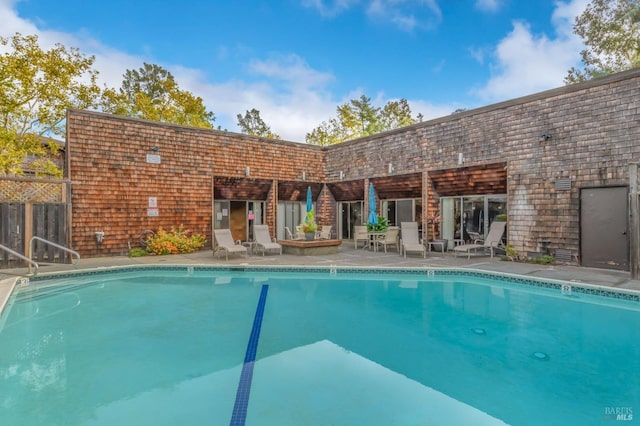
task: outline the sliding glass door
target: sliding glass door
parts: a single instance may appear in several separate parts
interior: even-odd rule
[[[422,204],[421,199],[397,199],[395,200],[389,199],[387,200],[382,200],[382,215],[387,218],[389,225],[399,226],[403,222],[416,222],[421,223]]]
[[[364,224],[363,212],[364,210],[364,201],[344,201],[338,203],[338,236],[342,239],[352,239],[354,234],[354,227],[360,225]]]
[[[253,225],[264,223],[265,209],[265,201],[243,201],[221,200],[214,201],[214,229],[230,229],[232,233],[233,238],[237,240],[247,241],[253,239]]]
[[[277,239],[283,240],[289,238],[286,234],[285,227],[289,229],[291,233],[295,235],[295,230],[296,226],[301,224],[306,213],[306,203],[302,202],[297,202],[288,201],[284,202],[279,202],[277,212]]]
[[[484,239],[489,230],[491,224],[499,214],[506,214],[507,208],[507,198],[506,194],[498,194],[494,195],[477,195],[467,196],[445,197],[440,197],[440,211],[441,219],[440,238],[447,239],[449,248],[452,248],[456,243],[471,242],[476,239]]]

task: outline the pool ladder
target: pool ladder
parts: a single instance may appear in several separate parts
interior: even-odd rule
[[[0,250],[4,251],[28,263],[29,265],[29,274],[32,275],[36,275],[39,267],[38,263],[27,257],[5,246],[0,244]],[[22,276],[25,274],[16,274],[7,272],[3,270],[2,274],[9,275],[13,275]],[[33,266],[35,269],[35,273],[31,274],[31,269]]]
[[[28,264],[28,275],[36,275],[38,272],[39,264],[33,260],[33,250],[35,241],[39,241],[63,251],[71,254],[71,256],[76,258],[72,263],[72,265],[77,265],[80,260],[80,254],[75,251],[58,244],[36,236],[33,236],[29,242],[29,246],[28,257],[21,254],[5,246],[0,244],[0,250],[6,252],[15,257],[24,261]],[[23,276],[26,274],[17,274],[4,271],[1,274]]]
[[[80,260],[80,254],[76,251],[67,248],[61,245],[47,240],[40,237],[35,236],[30,239],[29,246],[29,273],[31,273],[31,267],[33,262],[32,257],[33,259],[33,250],[35,241],[39,241],[45,244],[45,245],[49,245],[65,252],[70,253],[73,259],[73,255],[77,258],[72,263],[72,265],[77,265]]]

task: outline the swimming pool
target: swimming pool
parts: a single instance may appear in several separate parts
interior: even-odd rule
[[[10,425],[46,425],[180,424],[321,425],[604,424],[640,408],[640,304],[636,295],[549,282],[466,271],[308,269],[183,267],[127,268],[106,273],[72,274],[37,280],[18,290],[0,319],[0,419]]]

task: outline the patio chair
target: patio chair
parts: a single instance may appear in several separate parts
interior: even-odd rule
[[[422,243],[420,239],[418,230],[418,226],[417,222],[401,222],[401,245],[404,256],[406,259],[407,252],[421,252],[424,258],[426,256],[426,248]]]
[[[374,243],[376,246],[376,252],[378,247],[383,245],[385,253],[387,253],[387,246],[395,246],[397,252],[400,253],[399,234],[399,227],[395,226],[389,226],[385,235],[381,238],[374,241]]]
[[[302,225],[297,225],[296,227],[295,240],[306,240],[306,238],[304,230]]]
[[[477,240],[472,244],[466,244],[455,246],[454,249],[456,256],[460,253],[466,253],[469,260],[472,253],[475,254],[480,250],[484,253],[488,248],[490,251],[492,259],[495,253],[495,249],[502,246],[502,239],[506,226],[506,222],[494,221],[491,225],[487,236],[483,242]]]
[[[321,229],[321,230],[316,233],[316,239],[321,239],[319,240],[326,239],[331,239],[331,237],[332,225],[323,225]]]
[[[247,257],[247,248],[239,243],[234,241],[231,233],[230,229],[215,229],[214,232],[215,240],[217,244],[217,247],[214,253],[217,257],[223,250],[228,261],[228,253],[235,253],[244,254],[245,257]]]
[[[276,242],[272,241],[269,230],[267,225],[254,225],[254,232],[256,248],[262,251],[263,257],[267,250],[272,251],[278,251],[281,256],[282,252],[282,246]]]
[[[293,235],[291,231],[288,227],[284,227],[285,231],[287,238],[287,239],[292,240],[303,240],[304,238],[304,234],[300,234],[297,232],[296,231],[296,235]]]
[[[354,236],[355,246],[356,250],[358,248],[358,244],[361,240],[365,242],[365,248],[368,243],[369,243],[369,237],[366,226],[354,226]]]

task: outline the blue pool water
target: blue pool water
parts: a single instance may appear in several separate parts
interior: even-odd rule
[[[0,319],[0,425],[215,425],[236,424],[259,425],[589,425],[639,422],[640,410],[640,303],[633,301],[579,294],[563,295],[558,288],[536,287],[478,276],[417,272],[379,273],[279,272],[195,269],[134,270],[34,282],[19,291]]]

